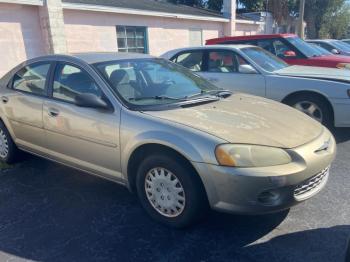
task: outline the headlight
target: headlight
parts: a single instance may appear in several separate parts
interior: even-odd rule
[[[216,147],[215,153],[217,160],[219,164],[224,166],[239,167],[261,167],[281,165],[286,164],[291,162],[291,158],[289,154],[283,149],[264,146],[249,145],[239,144],[223,144]]]
[[[340,69],[349,69],[350,71],[350,64],[348,63],[339,63],[339,65],[338,63],[336,67]]]

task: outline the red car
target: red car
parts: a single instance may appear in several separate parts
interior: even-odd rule
[[[206,45],[223,44],[249,44],[259,46],[281,58],[289,64],[294,65],[316,66],[338,68],[350,68],[350,56],[337,56],[330,54],[326,55],[316,48],[304,41],[294,34],[276,34],[272,35],[259,35],[243,36],[225,37],[207,40]]]

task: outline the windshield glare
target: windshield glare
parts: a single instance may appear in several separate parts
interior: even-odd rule
[[[307,57],[315,57],[323,55],[319,50],[310,44],[304,41],[298,37],[289,37],[285,39],[294,46]]]
[[[190,97],[215,90],[219,90],[218,88],[199,76],[194,74],[188,69],[163,59],[143,59],[121,60],[96,64],[95,66],[108,82],[115,93],[117,93],[122,100],[128,104],[143,106],[158,105],[175,103],[180,100],[188,99]]]
[[[244,53],[252,60],[262,68],[267,71],[272,72],[282,69],[289,66],[289,65],[282,60],[265,50],[261,48],[257,47],[247,47],[241,49],[243,53]]]
[[[341,41],[333,41],[332,44],[337,48],[341,50],[341,51],[350,52],[350,45],[345,43]]]

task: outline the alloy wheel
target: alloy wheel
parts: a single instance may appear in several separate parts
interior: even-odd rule
[[[294,108],[304,113],[321,123],[323,122],[323,114],[321,108],[316,104],[312,102],[308,101],[303,101],[296,103],[294,106]]]

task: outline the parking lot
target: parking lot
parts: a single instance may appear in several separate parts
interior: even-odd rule
[[[324,191],[312,199],[290,210],[281,213],[262,216],[237,216],[211,212],[203,222],[189,229],[177,230],[166,228],[152,221],[141,208],[135,196],[131,195],[124,187],[42,159],[31,157],[25,161],[0,173],[0,261],[152,261],[320,261],[343,261],[347,239],[350,237],[350,189],[350,129],[338,129],[336,133],[338,144],[338,156],[332,167],[330,180]]]

